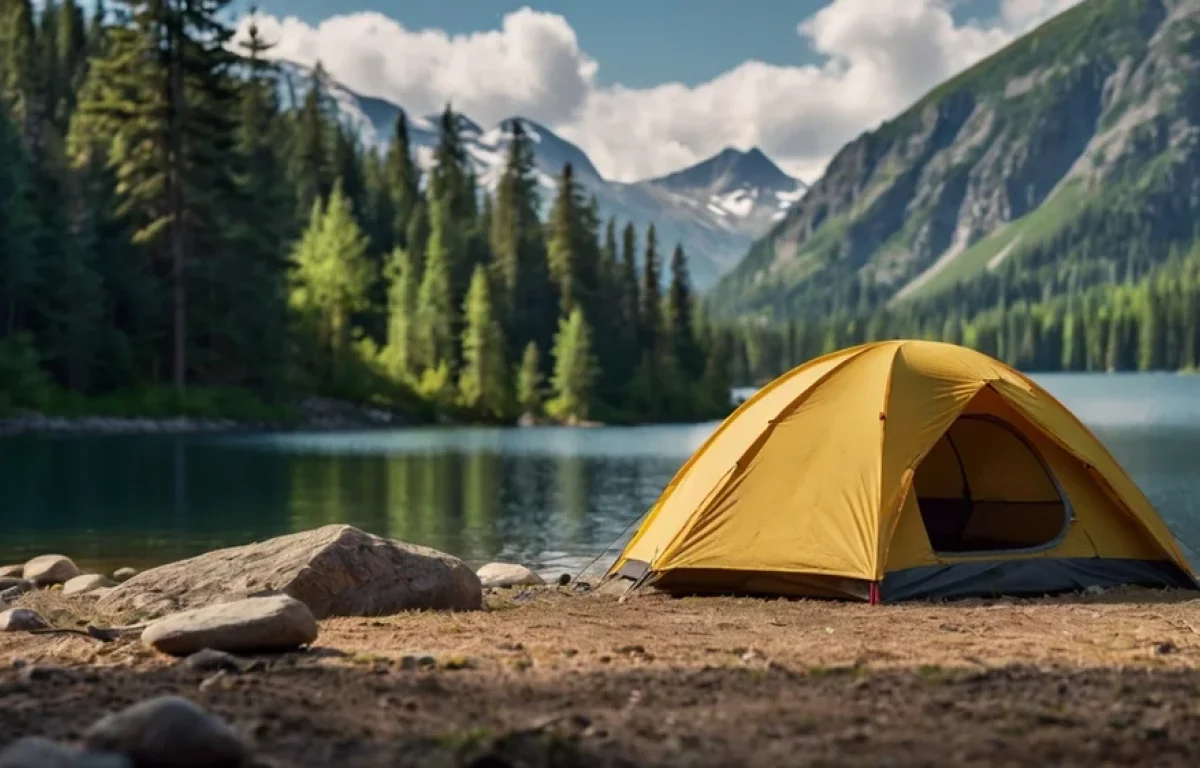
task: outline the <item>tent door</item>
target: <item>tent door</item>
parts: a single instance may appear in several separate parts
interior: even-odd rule
[[[940,556],[956,556],[1037,551],[1055,546],[1065,534],[1071,519],[1071,508],[1056,478],[1031,444],[1012,425],[992,415],[964,415],[953,423],[916,470],[914,481],[922,521],[934,552]]]

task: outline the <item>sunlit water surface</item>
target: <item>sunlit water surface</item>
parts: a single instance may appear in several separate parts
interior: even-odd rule
[[[336,522],[456,554],[474,565],[494,559],[527,562],[549,572],[575,570],[625,540],[638,517],[651,505],[679,467],[717,426],[708,424],[587,429],[439,428],[343,433],[290,433],[216,436],[27,436],[0,438],[0,565],[50,551],[63,552],[92,567],[149,566],[222,546],[238,544]],[[1112,450],[1185,543],[1200,550],[1200,377],[1164,375],[1044,375],[1036,378],[1078,414]]]

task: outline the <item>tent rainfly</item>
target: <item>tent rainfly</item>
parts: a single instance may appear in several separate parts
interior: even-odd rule
[[[845,349],[808,362],[773,381],[740,406],[676,474],[606,576],[677,593],[731,593],[846,598],[888,602],[915,598],[1039,594],[1121,585],[1197,587],[1194,573],[1174,536],[1139,489],[1099,441],[1071,412],[1026,376],[985,355],[956,345],[922,341],[887,341]]]

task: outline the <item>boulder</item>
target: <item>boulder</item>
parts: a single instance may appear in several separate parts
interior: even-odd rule
[[[23,578],[24,565],[9,565],[7,566],[0,566],[0,578]]]
[[[118,569],[114,572],[112,577],[116,582],[120,583],[128,580],[139,573],[135,568],[128,567]]]
[[[318,634],[318,626],[311,612],[305,604],[286,595],[273,595],[220,604],[168,616],[151,623],[142,633],[142,643],[161,652],[183,657],[207,649],[234,653],[275,652],[292,650],[313,642]]]
[[[226,723],[185,698],[177,696],[165,696],[144,701],[97,721],[84,733],[84,743],[91,749],[120,753],[128,757],[136,766],[240,766],[249,762],[249,749],[240,736]]]
[[[111,753],[83,752],[42,737],[26,737],[11,744],[0,753],[0,768],[133,768],[132,763],[122,755]]]
[[[65,596],[78,595],[100,589],[115,586],[115,583],[106,576],[98,574],[90,574],[77,576],[65,582],[61,593]]]
[[[17,594],[22,594],[34,589],[34,584],[27,580],[17,577],[0,577],[0,593],[5,593],[13,589],[17,590]]]
[[[27,562],[23,568],[23,577],[38,586],[45,586],[63,583],[81,574],[79,569],[71,559],[62,555],[49,554],[37,557]]]
[[[33,630],[49,628],[49,623],[39,614],[31,609],[23,608],[13,608],[0,613],[0,632],[24,632]]]
[[[545,581],[537,574],[527,567],[516,564],[494,562],[483,566],[476,573],[484,588],[496,588],[520,586],[537,586],[544,585]]]
[[[482,589],[478,577],[460,560],[435,550],[378,537],[346,525],[330,525],[309,531],[292,534],[249,545],[219,550],[141,572],[112,591],[96,604],[99,611],[112,615],[148,618],[248,597],[282,593],[304,602],[315,617],[387,615],[414,609],[472,610],[482,607]]]

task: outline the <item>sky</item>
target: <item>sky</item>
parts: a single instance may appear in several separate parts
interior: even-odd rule
[[[726,147],[761,148],[788,172],[812,183],[840,146],[899,112],[941,81],[972,64],[1080,0],[603,0],[551,0],[523,3],[506,0],[257,0],[257,23],[264,38],[276,43],[275,55],[309,65],[319,60],[337,81],[363,94],[388,99],[417,115],[438,111],[447,102],[485,127],[515,115],[541,122],[583,149],[606,178],[628,181],[658,176],[705,159]]]

